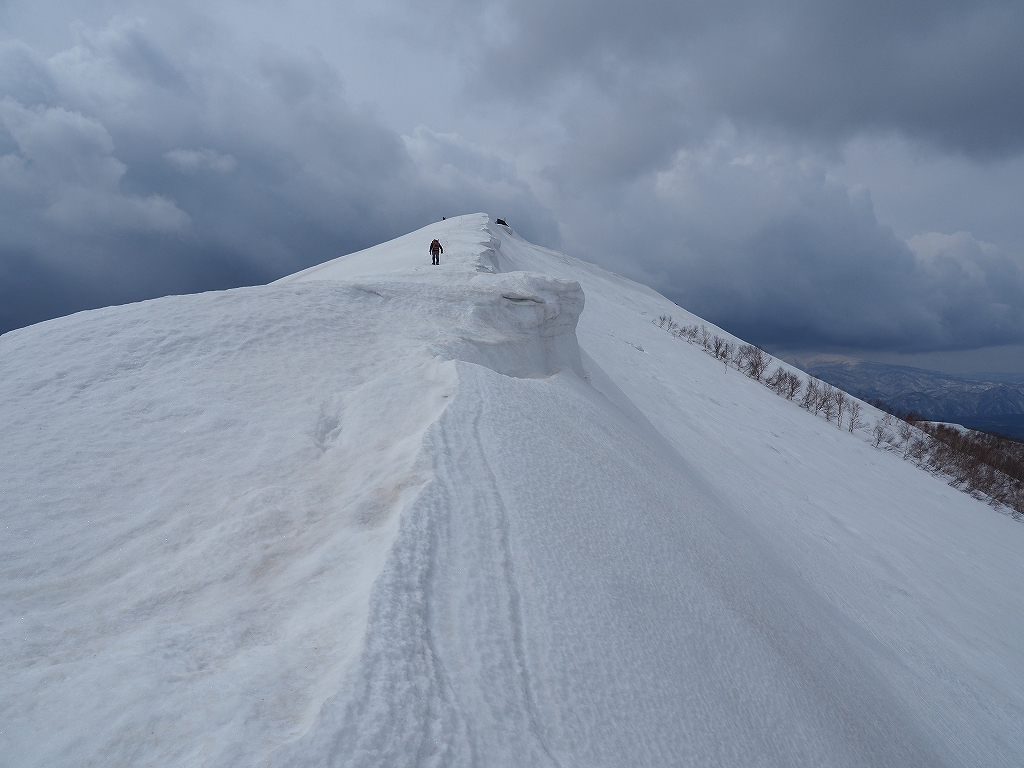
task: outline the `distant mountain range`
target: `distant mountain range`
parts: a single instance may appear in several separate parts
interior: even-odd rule
[[[837,361],[814,358],[800,362],[800,366],[813,375],[864,399],[880,398],[898,411],[918,413],[930,420],[958,423],[971,428],[997,432],[1024,440],[1024,375],[1016,376],[1004,374],[976,374],[969,376],[956,376],[940,372],[911,367],[860,361]]]

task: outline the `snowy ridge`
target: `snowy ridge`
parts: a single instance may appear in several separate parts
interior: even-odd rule
[[[0,755],[11,764],[349,766],[894,765],[1019,765],[1023,754],[1024,677],[1017,641],[1024,633],[1022,526],[800,409],[651,324],[661,313],[685,314],[650,289],[523,240],[480,214],[449,220],[260,288],[164,299],[56,320],[0,337],[0,477],[6,535],[0,553]],[[446,249],[440,267],[431,267],[426,246],[436,236]]]
[[[390,326],[415,328],[414,317],[372,311],[376,296],[346,286],[322,284],[176,298],[81,315],[2,337],[9,366],[3,375],[6,446],[2,464],[6,531],[3,564],[4,675],[1,752],[4,764],[179,764],[244,762],[312,718],[358,651],[369,590],[397,530],[397,513],[430,476],[421,436],[457,390],[454,371]]]
[[[500,242],[490,231],[487,215],[479,214],[436,224],[385,244],[323,264],[277,281],[283,283],[356,280],[355,285],[388,301],[418,303],[436,324],[440,338],[431,348],[440,357],[477,363],[509,376],[548,376],[565,367],[583,376],[575,329],[585,301],[578,282],[518,270],[504,275],[499,254]],[[436,236],[446,252],[441,267],[416,266],[416,255]],[[364,275],[387,275],[368,281]],[[503,267],[512,267],[506,259]]]

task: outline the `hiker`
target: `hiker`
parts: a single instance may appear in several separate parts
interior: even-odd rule
[[[438,239],[435,238],[431,243],[429,247],[432,258],[432,265],[439,265],[439,254],[443,253],[443,249]]]

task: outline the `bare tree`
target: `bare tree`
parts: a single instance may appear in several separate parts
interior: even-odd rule
[[[745,358],[744,345],[737,344],[732,351],[732,357],[730,361],[737,370],[743,370],[743,367]]]
[[[905,452],[904,456],[912,459],[919,466],[923,466],[930,457],[932,447],[932,440],[928,435],[921,433],[914,435],[912,430],[912,437],[908,442],[908,446]]]
[[[812,404],[812,408],[815,415],[818,415],[819,413],[825,405],[827,396],[826,387],[825,382],[817,381],[817,388],[816,399]]]
[[[891,433],[889,429],[892,417],[887,413],[882,419],[876,421],[872,431],[873,443],[876,448],[879,448],[883,442],[888,442],[891,437]]]
[[[1019,521],[1024,517],[1024,484],[1019,484],[1011,486],[1006,503],[1011,509],[1013,518]]]
[[[781,365],[765,380],[765,384],[781,396],[785,397],[788,400],[792,400],[800,389],[802,384],[800,377],[786,370]]]
[[[787,400],[793,400],[796,395],[800,390],[802,386],[802,381],[799,376],[791,372],[787,372],[786,377],[786,384],[784,394]]]
[[[816,414],[818,409],[819,391],[817,380],[810,378],[807,383],[804,392],[800,405],[810,412],[813,410]]]
[[[860,401],[851,398],[848,407],[849,414],[847,428],[852,433],[857,429],[865,425],[861,417],[862,409]]]
[[[757,381],[761,380],[772,360],[772,358],[763,350],[759,347],[755,346],[753,351],[750,356],[748,367],[748,374]]]
[[[742,344],[744,345],[738,345],[735,354],[735,359],[734,361],[738,370],[745,370],[747,357],[748,353],[748,349],[751,345]]]
[[[712,337],[711,344],[711,352],[716,359],[721,359],[723,347],[727,344],[726,340],[716,334]]]
[[[822,387],[820,401],[821,399],[821,409],[826,420],[830,422],[836,409],[836,394],[837,390],[830,384],[826,382]]]
[[[901,419],[897,425],[897,434],[903,446],[903,458],[906,459],[910,453],[911,443],[915,430],[911,424]]]
[[[834,399],[836,407],[837,428],[842,429],[842,423],[843,413],[850,401],[846,394],[841,390],[836,389]]]
[[[710,353],[716,358],[724,362],[727,370],[728,365],[732,358],[733,352],[733,345],[726,339],[721,337],[716,334],[711,339],[711,346]]]
[[[729,342],[724,342],[720,357],[727,367],[733,356],[734,352],[734,345]]]
[[[755,345],[747,344],[740,347],[737,356],[740,361],[739,367],[751,378],[759,382],[771,362],[771,357],[759,347]]]

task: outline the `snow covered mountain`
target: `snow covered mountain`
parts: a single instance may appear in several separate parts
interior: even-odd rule
[[[1018,766],[1024,763],[1024,526],[850,433],[815,417],[655,325],[660,314],[696,320],[648,288],[526,241],[480,214],[452,219],[262,287],[162,299],[61,318],[0,336],[0,764],[7,766],[649,766],[682,765]],[[445,246],[440,267],[430,266],[427,245],[434,236]]]

